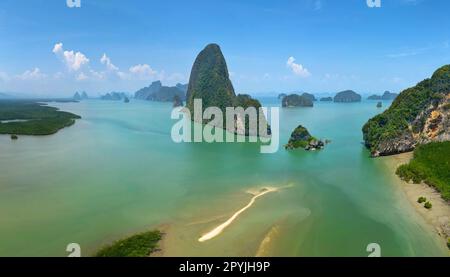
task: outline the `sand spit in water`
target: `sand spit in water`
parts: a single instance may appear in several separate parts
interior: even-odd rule
[[[248,209],[254,204],[257,199],[267,194],[279,191],[282,188],[268,187],[261,190],[256,194],[255,194],[247,205],[233,214],[230,218],[223,223],[213,229],[200,237],[198,240],[200,242],[204,242],[213,238],[221,234],[225,228],[232,224],[234,220],[238,218],[240,214],[241,214]]]

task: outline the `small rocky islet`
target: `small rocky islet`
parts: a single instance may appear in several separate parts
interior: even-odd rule
[[[322,150],[328,142],[330,141],[326,140],[325,141],[317,139],[311,135],[307,129],[303,126],[299,125],[292,133],[289,140],[287,145],[285,145],[285,149],[290,150],[299,149],[297,148],[302,148],[308,151]]]

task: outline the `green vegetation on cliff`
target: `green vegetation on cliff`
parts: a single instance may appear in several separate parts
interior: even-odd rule
[[[119,240],[108,246],[106,246],[99,250],[94,256],[99,257],[147,257],[158,248],[158,243],[162,237],[162,232],[155,230],[157,231],[151,231],[138,234],[132,236],[121,240]]]
[[[291,150],[293,149],[302,148],[308,151],[311,151],[320,150],[324,148],[326,142],[319,140],[312,136],[311,135],[307,129],[301,125],[299,125],[292,133],[287,145],[285,145],[285,149]]]
[[[301,125],[299,125],[292,133],[288,143],[286,146],[287,150],[288,149],[304,148],[312,141],[316,139],[312,136],[311,136],[309,132],[306,128]]]
[[[4,101],[0,101],[0,134],[31,135],[48,135],[56,133],[60,129],[73,125],[76,119],[80,118],[79,116],[68,112],[59,111],[57,108],[46,106],[42,104],[30,101],[10,101],[6,100]]]
[[[372,151],[376,151],[381,143],[391,140],[395,140],[407,134],[412,137],[411,132],[415,133],[419,133],[423,128],[426,118],[424,117],[419,120],[416,120],[420,113],[432,104],[436,104],[446,96],[450,91],[450,65],[446,65],[437,70],[433,75],[431,79],[427,79],[419,83],[414,87],[404,90],[393,102],[389,109],[369,120],[363,127],[363,133],[366,146]]]
[[[450,141],[446,141],[448,142],[432,143],[421,145],[414,150],[414,157],[409,164],[401,165],[396,172],[399,177],[408,182],[419,183],[424,182],[431,186],[435,187],[441,194],[444,199],[448,201],[450,200]]]
[[[192,68],[189,83],[187,94],[187,106],[192,112],[193,110],[194,99],[202,99],[203,109],[213,106],[220,108],[224,113],[227,106],[228,107],[233,107],[234,99],[236,95],[232,84],[229,75],[226,62],[220,48],[217,44],[209,44],[200,52],[196,59]]]
[[[236,95],[232,83],[230,79],[226,62],[220,48],[217,44],[209,44],[200,52],[196,59],[192,68],[188,87],[186,105],[192,114],[194,110],[194,99],[202,99],[202,108],[204,112],[209,107],[218,107],[225,115],[227,107],[241,107],[245,109],[252,107],[256,108],[258,114],[261,106],[260,102],[248,95],[244,94]],[[249,130],[249,119],[247,116],[245,120],[241,118],[245,123],[245,130],[242,131],[246,136],[251,135],[257,135]],[[270,128],[266,122],[261,124],[261,126],[266,125],[268,134],[270,134]],[[226,129],[226,119],[223,122]],[[208,123],[204,119],[202,123]]]

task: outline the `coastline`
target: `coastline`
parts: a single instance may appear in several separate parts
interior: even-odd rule
[[[170,228],[170,224],[166,223],[159,226],[156,229],[160,231],[162,235],[160,240],[159,240],[157,248],[152,252],[150,253],[148,257],[165,257],[165,245],[167,234],[168,233]]]
[[[407,183],[399,178],[396,174],[396,170],[400,165],[408,163],[413,158],[413,152],[411,152],[381,158],[392,175],[394,183],[399,186],[410,203],[416,211],[426,222],[432,226],[434,231],[442,238],[444,244],[447,244],[447,241],[450,236],[450,205],[443,199],[438,191],[424,183],[418,184]],[[423,204],[419,204],[417,200],[421,196],[426,197],[434,206],[429,210],[423,207]]]

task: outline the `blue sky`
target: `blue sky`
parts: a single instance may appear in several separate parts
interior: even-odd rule
[[[1,0],[0,8],[0,91],[20,93],[35,96],[68,96],[80,89],[94,95],[114,90],[132,92],[158,79],[168,85],[187,82],[194,59],[204,46],[212,42],[219,44],[226,58],[234,86],[238,93],[260,94],[302,91],[321,93],[352,89],[361,93],[381,93],[386,90],[398,92],[431,75],[435,69],[450,62],[450,0],[381,0],[382,8],[369,8],[364,0],[276,0],[193,0],[189,1],[115,0],[81,0],[81,8],[68,8],[65,0]]]

